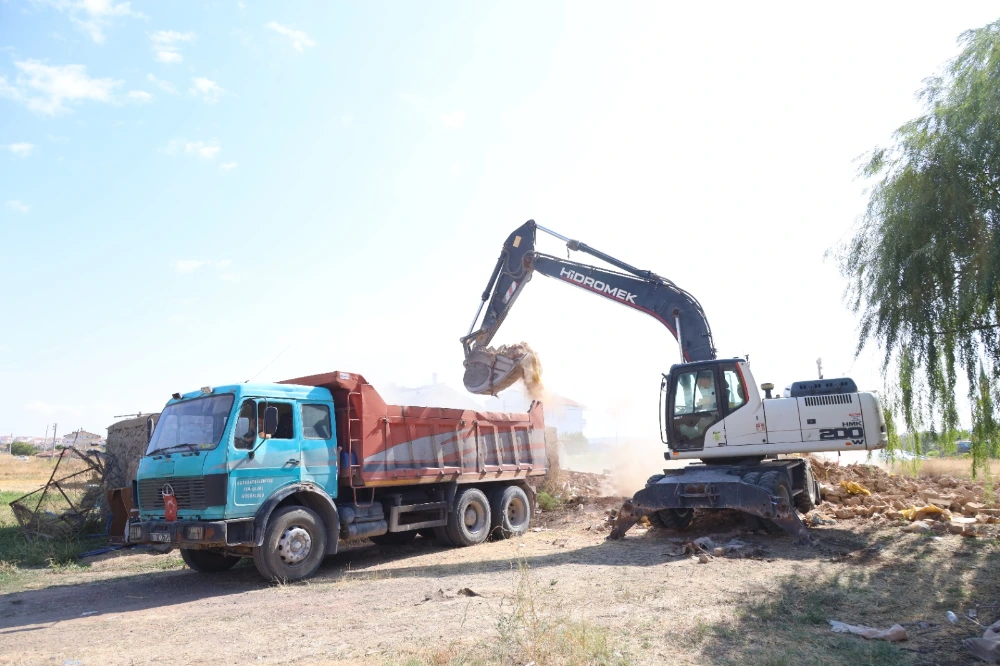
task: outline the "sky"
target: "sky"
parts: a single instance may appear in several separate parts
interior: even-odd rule
[[[827,252],[848,238],[866,203],[857,160],[921,110],[914,93],[956,53],[959,34],[997,19],[996,3],[768,3],[421,2],[117,2],[113,0],[0,0],[0,247],[5,284],[0,297],[0,434],[42,435],[49,424],[101,433],[121,415],[159,410],[173,392],[248,380],[269,381],[338,369],[360,372],[374,383],[463,385],[461,344],[504,238],[527,218],[676,282],[701,300],[722,356],[748,356],[756,381],[781,385],[815,377],[819,357],[826,376],[853,376],[864,390],[883,387],[878,348],[855,355],[858,321],[843,302],[845,283]],[[541,354],[546,387],[588,406],[588,435],[656,435],[659,378],[677,359],[677,344],[656,320],[542,276],[533,278],[493,342],[527,341]],[[553,240],[539,249],[564,256],[565,248]]]

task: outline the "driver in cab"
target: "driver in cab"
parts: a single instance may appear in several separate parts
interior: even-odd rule
[[[714,382],[711,373],[700,373],[697,379],[696,388],[695,411],[700,412],[709,412],[717,410]]]

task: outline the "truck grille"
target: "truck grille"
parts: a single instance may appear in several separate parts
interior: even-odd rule
[[[165,484],[170,484],[174,491],[179,510],[190,509],[203,509],[207,508],[204,477],[181,477],[179,478],[159,478],[143,479],[138,482],[140,509],[147,510],[164,509],[164,504],[161,492]]]

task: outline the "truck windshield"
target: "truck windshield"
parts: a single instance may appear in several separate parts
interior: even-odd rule
[[[146,455],[175,448],[182,449],[197,449],[201,450],[214,449],[220,442],[231,412],[235,397],[232,393],[190,400],[170,405],[164,409],[160,416],[146,451]]]

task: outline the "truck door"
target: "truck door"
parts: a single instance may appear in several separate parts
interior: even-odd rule
[[[337,444],[334,429],[330,404],[315,402],[301,402],[299,406],[301,429],[300,447],[302,455],[302,481],[311,481],[324,489],[332,497],[337,497]]]
[[[232,451],[229,462],[230,474],[230,501],[233,508],[232,517],[252,516],[273,491],[285,485],[299,481],[301,477],[301,454],[298,440],[292,402],[260,398],[248,398],[241,403],[233,438]],[[278,415],[278,427],[274,435],[268,438],[262,437],[265,411],[269,407],[277,408]]]

